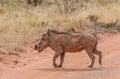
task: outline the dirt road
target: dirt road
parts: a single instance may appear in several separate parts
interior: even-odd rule
[[[85,52],[86,51],[80,52],[82,53],[77,53],[71,54],[67,53],[65,59],[64,65],[62,69],[55,69],[52,65],[52,59],[54,52],[50,49],[49,48],[45,50],[45,51],[41,53],[34,63],[32,63],[23,67],[12,69],[2,71],[1,78],[2,79],[119,79],[120,77],[120,34],[111,35],[107,34],[108,35],[101,35],[101,41],[100,39],[98,49],[102,51],[103,53],[103,65],[101,66],[99,66],[98,61],[97,62],[98,58],[96,55],[96,61],[93,68],[90,68],[86,67],[90,64],[90,60],[89,58]]]

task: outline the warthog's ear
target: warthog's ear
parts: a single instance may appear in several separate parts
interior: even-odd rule
[[[47,34],[50,34],[51,31],[52,30],[48,29]]]

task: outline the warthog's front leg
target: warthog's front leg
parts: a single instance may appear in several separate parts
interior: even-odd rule
[[[62,47],[57,47],[55,54],[53,58],[53,65],[54,67],[59,67],[59,66],[57,66],[56,61],[59,56],[62,55],[61,58],[62,62],[61,60],[60,66],[61,66],[63,62],[64,58],[64,56]]]
[[[59,57],[61,53],[58,53],[56,52],[53,58],[53,65],[54,67],[58,67],[56,63],[57,58]]]
[[[63,52],[60,57],[60,65],[59,63],[58,67],[62,67],[64,61],[65,53],[66,52]]]

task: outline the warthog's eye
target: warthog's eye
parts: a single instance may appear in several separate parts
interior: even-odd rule
[[[36,44],[34,48],[36,51],[38,47],[37,46]]]

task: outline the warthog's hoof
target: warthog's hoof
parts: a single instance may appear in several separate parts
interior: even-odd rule
[[[91,68],[94,66],[91,65],[87,67]]]
[[[58,68],[62,68],[62,65],[58,65]]]
[[[56,69],[58,67],[57,64],[53,64],[53,65]]]
[[[57,68],[62,68],[62,65],[58,65],[57,67],[57,64],[53,64],[54,67]]]

